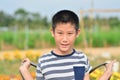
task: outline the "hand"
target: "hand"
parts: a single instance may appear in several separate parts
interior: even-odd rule
[[[106,77],[110,78],[113,72],[113,69],[114,63],[117,61],[115,60],[111,61],[110,63],[106,64],[106,72],[105,70]]]
[[[19,70],[23,79],[26,80],[33,80],[33,79],[28,69],[30,68],[30,60],[27,58],[25,58],[22,62],[20,67]]]
[[[106,64],[106,71],[112,73],[113,69],[113,66],[116,61],[117,60],[114,60],[110,62],[111,63]]]
[[[109,80],[113,72],[112,68],[113,70],[113,66],[116,61],[117,60],[114,60],[110,62],[111,63],[106,64],[106,70],[103,75],[98,79],[100,80]]]
[[[22,62],[20,66],[20,71],[26,69],[28,70],[30,66],[30,60],[27,58],[25,58]]]

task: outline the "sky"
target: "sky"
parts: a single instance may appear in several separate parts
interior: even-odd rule
[[[36,12],[41,14],[43,16],[48,16],[46,17],[50,18],[58,11],[64,9],[72,10],[73,11],[77,14],[79,15],[81,9],[82,10],[87,10],[91,8],[91,4],[93,4],[93,7],[97,9],[120,9],[120,0],[0,0],[0,11],[3,11],[10,14],[14,14],[14,13],[17,9],[22,8],[29,12],[31,12],[36,13]]]

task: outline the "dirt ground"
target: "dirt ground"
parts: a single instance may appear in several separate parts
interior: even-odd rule
[[[90,54],[96,55],[100,55],[106,53],[112,54],[113,55],[117,55],[115,56],[120,55],[120,47],[111,47],[107,48],[87,48],[82,50]]]
[[[106,53],[112,54],[113,55],[117,55],[115,56],[120,55],[120,47],[109,47],[107,48],[91,48],[77,49],[78,50],[79,50],[89,54],[96,55],[100,55]],[[32,51],[40,52],[39,51],[42,53],[45,53],[50,51],[51,50],[53,49],[38,49],[40,50],[36,49],[38,50],[34,49]],[[9,51],[0,51],[0,54],[8,52],[11,53],[15,50],[11,51],[13,50]],[[24,53],[26,50],[22,50],[24,51],[20,51]]]

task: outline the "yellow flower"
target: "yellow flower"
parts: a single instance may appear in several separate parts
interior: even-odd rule
[[[14,53],[14,58],[17,59],[21,60],[24,56],[22,54],[19,50],[15,50]]]
[[[27,56],[30,60],[37,61],[38,59],[41,55],[41,53],[39,52],[34,51],[30,50],[26,52],[26,58]]]
[[[120,80],[120,73],[116,72],[115,71],[112,75],[110,80]]]
[[[0,61],[3,60],[3,56],[4,55],[0,54]]]
[[[90,77],[98,79],[103,73],[100,69],[96,69],[95,71],[90,74]]]
[[[13,60],[13,57],[11,53],[5,52],[7,53],[3,53],[3,56],[5,60]]]

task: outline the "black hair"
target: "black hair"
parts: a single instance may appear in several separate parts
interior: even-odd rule
[[[73,12],[69,10],[62,10],[58,12],[53,16],[52,21],[52,29],[55,30],[56,26],[56,24],[61,23],[68,23],[69,22],[75,25],[75,28],[77,32],[79,28],[79,19],[77,15]]]

